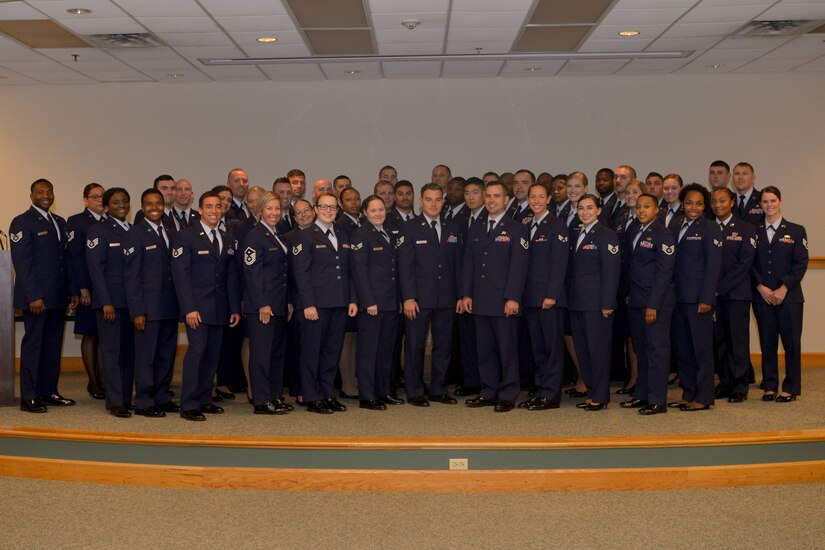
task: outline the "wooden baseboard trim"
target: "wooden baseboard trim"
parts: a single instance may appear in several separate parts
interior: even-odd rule
[[[192,467],[128,464],[0,456],[0,476],[120,485],[173,488],[278,490],[285,491],[422,493],[501,493],[625,491],[739,487],[760,485],[825,483],[825,461],[747,465],[634,469],[480,471],[451,472],[362,470],[328,470]]]

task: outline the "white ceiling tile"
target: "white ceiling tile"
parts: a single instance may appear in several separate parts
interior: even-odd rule
[[[673,72],[688,63],[690,59],[634,59],[620,70],[618,74],[633,74],[656,73],[660,74]]]
[[[707,36],[709,37],[687,38],[660,38],[648,47],[648,51],[669,51],[692,50],[704,50],[712,47],[725,37],[719,36]]]
[[[321,67],[329,80],[357,80],[381,78],[382,74],[380,65],[377,61],[370,63],[320,63]],[[350,74],[350,71],[359,71],[355,74]]]
[[[700,7],[716,7],[739,6],[744,4],[751,5],[768,5],[776,3],[779,0],[702,0]]]
[[[212,80],[211,78],[197,70],[191,68],[183,72],[177,71],[145,71],[150,77],[158,81],[173,83],[200,82],[207,82]],[[174,74],[180,75],[176,77],[170,76]]]
[[[220,17],[217,19],[219,24],[227,31],[232,32],[273,32],[289,30],[296,30],[295,25],[290,17],[286,15],[271,15],[269,16],[250,16]]]
[[[273,80],[314,80],[325,79],[324,75],[319,68],[318,65],[314,64],[288,65],[260,65],[260,69],[265,73]]]
[[[11,50],[28,49],[26,46],[12,39],[0,34],[0,51],[5,50]]]
[[[200,2],[213,16],[255,16],[286,15],[287,11],[280,0],[200,0]]]
[[[633,29],[634,25],[669,24],[673,22],[688,10],[686,6],[681,8],[635,9],[612,9],[600,23],[606,25],[622,25],[629,29]]]
[[[37,71],[25,72],[26,76],[39,81],[47,83],[66,83],[95,82],[88,77],[73,71],[66,70],[62,71],[39,72]]]
[[[560,75],[579,74],[597,74],[608,75],[615,72],[629,61],[625,59],[606,59],[602,60],[570,60],[559,72]]]
[[[532,6],[534,0],[508,0],[505,2],[498,0],[453,0],[452,7],[452,11],[479,11],[483,12],[487,11],[491,12],[496,11],[520,11],[526,13]]]
[[[445,38],[446,28],[432,28],[430,29],[417,29],[413,32],[402,29],[396,30],[375,30],[374,33],[379,46],[386,43],[407,43],[411,44],[430,43],[434,42],[439,44],[439,50]]]
[[[83,35],[104,34],[139,33],[146,33],[146,28],[131,18],[127,17],[118,17],[119,18],[83,19],[61,20],[60,24],[77,34]]]
[[[83,73],[89,77],[102,82],[129,82],[154,81],[151,78],[137,71],[132,70],[130,71],[87,71]]]
[[[716,48],[721,49],[759,49],[768,50],[776,48],[793,39],[793,37],[781,36],[766,36],[762,37],[731,37],[727,38],[717,45]]]
[[[85,61],[104,61],[114,59],[104,50],[93,48],[44,48],[34,50],[45,56],[60,62],[72,62],[74,53],[78,55],[78,59],[82,59]]]
[[[214,79],[218,81],[255,81],[268,80],[268,76],[260,71],[256,66],[227,66],[223,67],[215,66],[205,66],[200,69]]]
[[[803,64],[808,60],[804,59],[770,59],[763,57],[736,69],[736,72],[782,72],[790,70]]]
[[[782,2],[772,7],[759,17],[760,20],[808,20],[825,19],[825,3],[821,2],[815,3],[806,3]]]
[[[525,19],[525,14],[521,12],[461,12],[453,10],[450,20],[450,27],[488,28],[501,27],[513,27],[520,28]]]
[[[736,6],[714,7],[699,7],[692,10],[685,15],[680,21],[680,23],[709,23],[738,22],[742,24],[752,19],[765,10],[765,5],[738,5]]]
[[[31,20],[48,19],[48,17],[39,11],[21,2],[2,2],[0,5],[0,20]]]
[[[595,28],[588,38],[597,39],[615,39],[619,38],[619,32],[630,30],[640,31],[640,34],[636,37],[627,37],[628,40],[641,39],[653,39],[657,37],[668,28],[669,24],[657,24],[655,25],[634,25],[633,29],[629,29],[627,25],[600,25]]]
[[[180,58],[177,61],[173,60],[142,60],[126,61],[127,64],[138,70],[145,72],[154,71],[177,72],[185,73],[189,70],[193,69],[192,65],[184,59]]]
[[[21,74],[0,67],[0,85],[12,84],[29,83],[34,83],[31,79]]]
[[[190,59],[197,58],[241,58],[246,56],[237,48],[233,47],[177,47],[176,50],[179,54]]]
[[[374,14],[372,16],[373,28],[387,30],[402,30],[412,35],[416,34],[423,30],[438,28],[442,29],[447,26],[448,16],[447,12],[427,12],[425,13],[396,13]],[[414,29],[409,30],[400,22],[412,19],[420,21],[420,25]]]
[[[768,53],[766,57],[778,59],[797,59],[804,58],[811,59],[825,54],[825,39],[818,37],[814,38],[810,36],[798,37],[784,45]]]
[[[52,18],[57,19],[85,19],[108,18],[125,17],[128,15],[117,6],[108,0],[51,0],[47,1],[37,0],[29,0],[28,3]],[[67,10],[74,8],[83,8],[92,10],[90,14],[76,15],[69,14]]]
[[[481,60],[477,61],[444,61],[443,77],[488,77],[497,76],[503,65],[504,61],[486,60]]]
[[[512,41],[502,42],[487,42],[483,41],[471,42],[464,42],[452,41],[447,43],[446,54],[475,54],[479,53],[475,48],[481,48],[480,53],[485,54],[495,54],[508,53],[512,46]]]
[[[226,34],[222,32],[217,32],[213,33],[157,33],[159,38],[168,45],[173,47],[186,46],[190,47],[213,46],[231,46],[232,42]]]
[[[409,0],[369,0],[369,8],[373,15],[385,13],[402,13],[409,12],[411,7],[417,8],[418,13],[435,12],[446,12],[450,5],[450,0],[415,0],[414,3]]]
[[[629,40],[623,39],[588,39],[579,47],[577,51],[582,52],[638,52],[642,50],[654,40],[651,39],[646,40],[640,39],[633,39]]]
[[[619,0],[613,7],[614,10],[619,9],[649,9],[672,8],[689,8],[694,6],[697,2],[697,0]]]
[[[181,60],[181,57],[173,50],[169,48],[161,48],[122,48],[109,50],[112,55],[126,61],[171,60]]]
[[[275,49],[282,45],[297,44],[305,44],[301,34],[296,30],[284,30],[276,33],[272,33],[279,41],[267,44],[263,44],[257,41],[257,38],[263,36],[261,32],[229,32],[230,37],[241,46],[261,46],[266,48]]]
[[[201,17],[207,15],[195,0],[116,0],[116,3],[125,10],[136,17]],[[226,2],[226,4],[233,7],[243,3],[239,1]]]
[[[16,61],[20,62],[27,61],[40,61],[44,60],[44,57],[35,51],[28,48],[24,49],[18,49],[12,50],[8,49],[0,50],[0,63],[7,61]]]
[[[823,56],[798,67],[792,70],[794,72],[825,72],[825,56]]]
[[[423,61],[421,62],[383,62],[382,65],[384,74],[386,78],[436,78],[440,76],[441,68],[441,61]]]
[[[378,49],[379,55],[437,55],[442,53],[443,47],[441,43],[424,43],[416,44],[394,43],[384,43],[378,42]]]
[[[663,37],[668,38],[690,38],[716,36],[724,36],[735,31],[743,25],[738,22],[700,23],[685,23],[679,22],[672,26],[664,33]]]
[[[472,42],[481,40],[493,42],[508,42],[512,43],[521,29],[513,27],[505,28],[472,28],[450,27],[448,35],[447,41],[464,42]]]
[[[220,30],[211,18],[207,17],[140,17],[140,22],[155,33],[188,33],[219,32]]]
[[[566,62],[563,60],[508,60],[501,71],[501,76],[517,76],[521,77],[542,76],[546,77],[551,76],[558,72]],[[528,69],[539,69],[534,71]]]
[[[283,44],[278,43],[271,45],[242,45],[242,49],[249,57],[258,58],[279,58],[302,57],[307,57],[311,55],[310,51],[306,45],[302,43],[298,44]]]

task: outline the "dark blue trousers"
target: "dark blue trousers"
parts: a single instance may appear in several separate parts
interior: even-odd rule
[[[134,384],[135,363],[134,330],[127,308],[117,308],[115,321],[110,322],[103,319],[103,309],[96,309],[95,313],[97,322],[100,346],[102,372],[104,376],[107,409],[131,404]]]
[[[782,391],[797,395],[801,394],[801,339],[804,304],[798,303],[773,306],[761,301],[753,304],[758,327],[762,357],[762,371],[764,391],[778,391],[779,372],[778,361],[778,346],[780,337],[785,353],[785,377],[782,384]]]
[[[177,343],[178,324],[175,319],[167,320],[146,321],[144,331],[134,330],[135,350],[135,406],[139,409],[143,409],[157,405],[162,405],[171,401],[169,390],[173,375],[173,369]]]
[[[272,315],[268,324],[263,324],[260,320],[258,314],[250,314],[246,316],[249,339],[249,373],[253,405],[262,405],[270,401],[281,399],[283,391],[283,376],[285,355],[286,317]]]
[[[202,323],[194,330],[187,326],[188,349],[183,359],[183,373],[181,391],[181,411],[195,410],[212,402],[212,385],[216,372],[220,356],[220,351],[225,329],[225,325],[210,325]]]
[[[481,396],[489,400],[515,402],[520,391],[518,353],[517,349],[519,317],[489,316],[475,315],[477,350],[481,388]]]
[[[371,400],[389,395],[393,391],[391,377],[393,366],[395,343],[395,338],[398,333],[398,313],[394,311],[380,311],[375,315],[369,315],[364,308],[358,314],[358,337],[356,349],[356,373],[360,400]]]
[[[452,309],[442,308],[440,309],[421,309],[414,320],[405,318],[405,379],[406,391],[408,399],[428,395],[442,395],[447,393],[445,382],[445,376],[451,360],[452,348],[452,333],[456,313]],[[430,325],[433,343],[431,359],[431,378],[429,389],[424,381],[424,361],[427,332]]]
[[[750,301],[728,300],[718,296],[717,300],[716,319],[714,330],[714,340],[721,386],[726,390],[747,395],[749,387],[748,379],[750,360]]]
[[[347,315],[346,308],[317,308],[319,320],[309,321],[303,318],[303,312],[297,312],[301,319],[301,375],[302,395],[304,400],[309,402],[332,398],[334,394],[334,381],[338,366],[338,362],[342,347]]]
[[[459,348],[463,379],[462,384],[465,387],[477,388],[481,386],[477,354],[476,331],[475,319],[473,315],[468,313],[465,313],[456,315],[456,322],[459,333]]]
[[[57,383],[58,381],[63,339],[65,310],[61,308],[47,309],[39,315],[34,315],[27,309],[23,309],[23,319],[25,332],[21,343],[20,368],[20,391],[22,400],[28,400],[51,395],[58,393]]]
[[[301,351],[301,333],[299,316],[302,317],[303,313],[296,310],[291,318],[287,323],[286,333],[285,370],[288,374],[289,394],[295,397],[302,395],[301,387],[301,369],[300,365]]]
[[[657,311],[657,320],[652,325],[648,325],[645,320],[645,308],[630,308],[629,315],[630,330],[635,350],[637,354],[639,374],[633,396],[655,405],[666,405],[667,399],[667,383],[670,366],[670,333],[673,310],[673,306],[665,306]]]
[[[574,345],[587,389],[588,396],[593,402],[602,404],[610,402],[610,389],[611,345],[613,317],[604,317],[600,311],[569,311]]]
[[[536,366],[535,383],[537,396],[546,398],[555,403],[560,403],[563,379],[564,359],[564,308],[554,307],[550,309],[530,308],[525,309],[526,320],[530,331],[530,339]]]
[[[715,393],[713,352],[710,344],[713,340],[713,311],[702,314],[698,313],[698,303],[679,303],[675,308],[672,326],[675,337],[672,342],[673,352],[677,365],[681,386],[683,390],[682,399],[688,402],[695,401],[704,405],[714,405],[714,391]]]

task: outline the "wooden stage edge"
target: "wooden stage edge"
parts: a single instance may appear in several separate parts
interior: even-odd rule
[[[825,352],[802,352],[801,357],[802,367],[809,368],[825,367]],[[61,363],[61,372],[80,372],[84,371],[83,363],[81,358],[76,356],[67,356],[62,358]],[[757,352],[751,352],[751,358],[752,364],[757,368],[761,366],[761,353]],[[176,353],[177,357],[183,357],[187,348],[187,345],[179,345]],[[784,365],[784,353],[779,353],[779,359],[780,365]],[[19,373],[19,356],[15,360],[15,371]]]
[[[126,464],[0,456],[0,476],[120,485],[172,488],[344,492],[421,493],[511,493],[670,490],[704,488],[721,488],[783,484],[805,484],[825,482],[825,461],[723,466],[575,470],[443,471],[266,469],[260,468],[193,467]]]

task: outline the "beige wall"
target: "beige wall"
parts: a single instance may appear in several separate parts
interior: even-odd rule
[[[825,109],[821,97],[825,75],[726,75],[710,75],[410,80],[180,84],[120,84],[89,86],[0,87],[0,163],[7,200],[0,203],[0,225],[5,231],[11,218],[28,206],[28,185],[39,176],[49,178],[56,184],[57,211],[65,217],[81,209],[81,187],[91,181],[127,187],[135,200],[160,172],[191,179],[197,193],[224,181],[229,168],[240,166],[248,169],[252,183],[267,185],[294,166],[306,170],[309,180],[347,173],[363,193],[372,187],[381,164],[395,164],[401,176],[419,185],[428,181],[433,164],[445,162],[459,175],[478,175],[488,170],[504,171],[522,167],[555,173],[582,170],[592,176],[599,167],[630,163],[643,175],[652,170],[681,173],[686,181],[706,182],[707,164],[716,159],[751,161],[757,168],[757,188],[771,183],[783,189],[785,216],[807,226],[813,255],[825,255],[825,224],[817,223],[821,202],[808,199],[825,169],[825,142],[822,131]],[[805,351],[825,351],[825,341],[816,337],[825,326],[825,314],[813,310],[825,302],[822,277],[812,272],[803,283],[808,297],[804,343]]]

